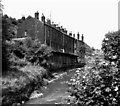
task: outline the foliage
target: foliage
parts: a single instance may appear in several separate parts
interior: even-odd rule
[[[73,78],[71,80],[69,86],[70,84],[70,88],[69,91],[74,98],[74,100],[69,102],[72,104],[75,104],[83,106],[111,106],[118,105],[120,101],[120,75],[118,69],[114,67],[115,66],[109,64],[109,63],[105,61],[100,59],[99,56],[95,56],[91,57],[88,57],[90,58],[86,61],[90,62],[89,66],[88,63],[85,68],[78,69],[75,74]],[[96,58],[97,60],[97,65],[96,62]],[[99,63],[98,60],[98,59],[99,59]]]
[[[14,18],[12,18],[6,15],[5,15],[3,16],[2,17],[2,29],[3,27],[2,34],[2,61],[3,69],[4,71],[9,69],[11,65],[9,64],[16,65],[14,64],[19,64],[20,60],[19,62],[19,59],[25,58],[23,59],[29,62],[39,64],[41,61],[42,64],[42,65],[47,67],[47,65],[44,65],[48,63],[46,62],[50,55],[51,49],[52,48],[49,48],[45,45],[41,44],[37,39],[35,40],[30,39],[32,38],[25,38],[25,40],[21,40],[17,39],[18,40],[14,40],[12,39],[17,37],[17,25],[19,22],[19,20],[17,20]],[[16,58],[17,60],[14,59]],[[42,63],[43,62],[44,60],[44,63]],[[24,61],[23,64],[25,63]]]
[[[20,47],[16,50],[22,51],[22,55],[23,54],[25,59],[30,62],[34,64],[36,64],[44,66],[48,68],[48,66],[47,66],[49,61],[49,57],[50,59],[52,49],[49,47],[45,45],[40,43],[38,40],[39,39],[36,39],[34,40],[29,37],[27,38],[22,42],[23,43],[16,47]]]
[[[10,62],[9,61],[9,55],[10,55],[8,51],[8,45],[4,42],[2,40],[2,70],[6,71],[7,70],[8,70]]]
[[[3,51],[5,52],[6,50],[6,53],[3,53],[3,67],[9,66],[9,68],[12,67],[22,67],[30,63],[33,64],[45,67],[45,68],[49,68],[50,64],[49,60],[52,54],[52,52],[51,54],[52,49],[45,45],[40,43],[36,38],[36,40],[32,40],[32,39],[28,37],[29,38],[26,38],[21,41],[19,38],[14,40],[14,39],[10,41],[6,40],[5,44],[4,42]],[[4,71],[4,68],[3,69]]]
[[[105,59],[111,61],[109,62],[114,62],[119,68],[120,64],[120,30],[115,32],[110,32],[106,34],[104,39],[102,43],[102,51],[103,49]]]
[[[40,43],[38,40],[39,39],[34,39],[34,40],[29,37],[27,38],[16,38],[17,36],[17,25],[19,22],[19,20],[17,20],[14,18],[9,17],[6,15],[5,14],[2,18],[2,28],[3,26],[2,35],[2,53],[3,57],[2,59],[3,67],[3,71],[8,70],[11,66],[17,66],[15,65],[21,66],[19,65],[23,66],[29,62],[33,64],[38,64],[40,65],[48,68],[50,65],[50,63],[48,61],[51,55],[51,53],[52,49],[45,45]],[[21,60],[22,58],[22,62]]]
[[[10,45],[6,42],[9,42],[7,41],[14,37],[16,36],[17,32],[17,25],[16,27],[17,23],[16,19],[14,19],[10,17],[6,16],[8,15],[3,15],[5,16],[2,16],[2,68],[4,71],[8,70],[8,69],[10,65],[9,59],[10,57],[10,53],[11,49],[10,51]]]
[[[50,64],[49,62],[48,62],[51,55],[51,53],[52,49],[45,45],[41,44],[38,40],[39,39],[34,39],[34,40],[29,37],[23,38],[16,38],[17,25],[18,23],[16,20],[6,15],[5,14],[2,18],[2,28],[3,26],[2,35],[2,74],[3,74],[1,79],[2,83],[2,106],[11,105],[14,103],[20,103],[23,101],[29,100],[28,99],[32,91],[36,88],[41,86],[42,82],[42,77],[44,77],[48,73],[46,69],[44,69],[47,68],[49,68]],[[42,67],[42,66],[46,67],[45,68]]]
[[[9,66],[6,70],[4,69],[3,68],[2,85],[2,92],[3,90],[2,97],[2,102],[4,106],[8,105],[12,105],[14,103],[20,103],[23,101],[29,100],[28,99],[32,91],[36,88],[41,86],[42,82],[42,77],[44,77],[48,73],[46,69],[44,69],[47,68],[49,64],[47,61],[48,58],[50,53],[51,53],[51,49],[46,46],[47,45],[43,45],[37,40],[33,40],[30,38],[14,38],[16,39],[6,40],[5,41],[6,46],[4,52],[7,50],[7,58],[4,57],[2,61],[10,63],[8,64],[5,63],[4,67]],[[46,67],[44,68],[40,65],[44,66]],[[6,53],[2,53],[5,54],[6,56]],[[45,62],[42,61],[46,60]],[[41,59],[42,57],[42,60]]]
[[[5,40],[10,40],[12,38],[16,37],[17,31],[17,20],[14,18],[8,17],[7,15],[3,15],[5,16],[2,16],[2,30],[3,28],[2,33],[2,39]]]
[[[4,15],[3,17],[2,15],[2,29],[3,27],[2,34],[2,78],[0,78],[2,82],[2,106],[11,105],[11,106],[17,103],[20,103],[27,100],[30,96],[31,92],[33,92],[33,90],[38,88],[41,87],[43,81],[43,77],[47,76],[48,74],[49,73],[47,69],[49,68],[51,63],[50,64],[49,60],[52,54],[52,49],[46,45],[40,43],[38,39],[34,39],[34,40],[29,37],[21,38],[17,38],[17,26],[19,22],[22,22],[22,19],[18,20],[15,19],[7,16],[8,15]]]
[[[3,12],[4,6],[2,2],[2,0],[0,0],[0,19],[1,17]]]

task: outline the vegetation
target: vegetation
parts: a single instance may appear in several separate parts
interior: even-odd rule
[[[40,87],[42,84],[43,77],[47,76],[48,70],[47,70],[51,65],[52,64],[48,61],[52,55],[52,49],[43,44],[42,44],[36,39],[34,39],[34,40],[29,37],[18,39],[16,39],[16,36],[17,24],[23,20],[17,20],[7,16],[8,15],[4,15],[2,18],[2,25],[3,29],[2,34],[3,34],[2,39],[2,55],[3,75],[1,79],[2,81],[2,98],[3,106],[7,105],[11,105],[17,103],[21,103],[24,101],[28,100],[32,91]],[[85,59],[86,63],[86,65],[84,68],[80,68],[76,70],[75,74],[72,78],[69,83],[69,91],[74,99],[70,99],[67,101],[71,104],[75,104],[85,106],[89,105],[90,106],[102,106],[104,105],[109,106],[113,105],[115,106],[119,104],[120,100],[120,29],[119,31],[106,34],[102,44],[102,48],[103,52],[99,50],[92,49],[86,45],[86,48],[90,48],[86,53]]]
[[[7,16],[8,15],[4,15],[2,18],[2,28],[3,26],[2,35],[2,78],[0,78],[2,82],[2,104],[3,106],[10,105],[18,103],[22,103],[29,99],[30,96],[33,91],[41,86],[43,82],[43,77],[46,77],[46,74],[48,77],[48,69],[50,66],[49,59],[52,54],[51,53],[52,49],[40,43],[37,39],[33,40],[29,37],[23,38],[16,38],[17,22],[18,24],[17,20]]]
[[[71,102],[70,100],[68,101],[72,104],[78,104],[82,106],[88,106],[86,105],[92,106],[96,106],[107,105],[105,106],[117,105],[119,102],[120,98],[120,90],[119,92],[120,86],[120,77],[118,73],[119,73],[118,69],[101,59],[96,56],[94,57],[87,57],[87,60],[89,64],[87,64],[85,68],[79,69],[76,72],[74,76],[71,80],[69,85],[70,87],[69,92],[71,92],[71,96],[75,97],[74,98]],[[98,61],[99,58],[99,63]]]
[[[75,104],[83,106],[118,106],[120,102],[120,71],[119,67],[120,61],[120,53],[119,55],[120,49],[120,31],[115,32],[109,33],[105,35],[105,40],[104,38],[102,46],[103,54],[102,51],[98,51],[94,50],[94,52],[91,57],[87,55],[85,59],[86,59],[86,64],[85,68],[82,68],[78,69],[73,77],[70,82],[69,85],[70,86],[69,91],[74,99],[70,99],[69,98],[68,103],[73,104]]]
[[[103,39],[102,49],[104,53],[105,60],[107,60],[111,62],[109,63],[114,63],[118,66],[116,67],[120,67],[120,30],[115,32],[110,32],[106,34],[104,40]]]

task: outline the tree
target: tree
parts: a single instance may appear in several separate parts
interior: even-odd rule
[[[7,43],[8,41],[9,40],[17,35],[17,22],[15,18],[7,17],[9,16],[6,15],[2,16],[2,69],[3,71],[7,71],[9,69],[10,61],[9,63],[10,49],[10,45]]]
[[[116,67],[120,67],[120,30],[115,32],[110,32],[106,34],[104,39],[102,43],[102,49],[104,53],[104,58],[109,61],[111,62],[109,63],[113,62],[118,66]]]
[[[2,30],[3,28],[2,33],[2,39],[9,40],[17,35],[17,23],[18,23],[16,19],[14,18],[8,17],[7,15],[3,15],[5,16],[2,16]]]
[[[2,3],[1,4],[2,0],[0,0],[0,19],[1,17],[2,16],[4,7]]]

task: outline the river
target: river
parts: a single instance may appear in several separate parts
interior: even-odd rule
[[[40,89],[40,93],[43,95],[37,98],[31,99],[27,102],[24,104],[64,104],[62,103],[66,104],[67,103],[65,99],[69,97],[70,94],[68,92],[68,87],[69,89],[68,85],[68,81],[70,81],[70,80],[74,74],[76,69],[71,69],[73,70],[69,70],[66,72],[54,73],[55,77],[55,79],[52,79],[48,85],[42,87],[42,89]]]

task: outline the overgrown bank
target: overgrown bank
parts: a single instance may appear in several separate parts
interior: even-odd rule
[[[20,39],[14,38],[16,39],[9,39],[11,40],[4,39],[2,43],[3,43],[3,47],[2,52],[3,56],[2,63],[3,61],[2,74],[2,79],[1,77],[2,83],[2,105],[4,106],[8,105],[9,106],[16,104],[20,104],[23,103],[28,100],[32,92],[42,86],[44,82],[43,79],[43,78],[47,78],[51,77],[49,70],[50,64],[48,61],[48,60],[51,55],[51,48],[50,48],[45,45],[39,44],[41,43],[36,40],[32,40],[31,38],[24,38]]]

